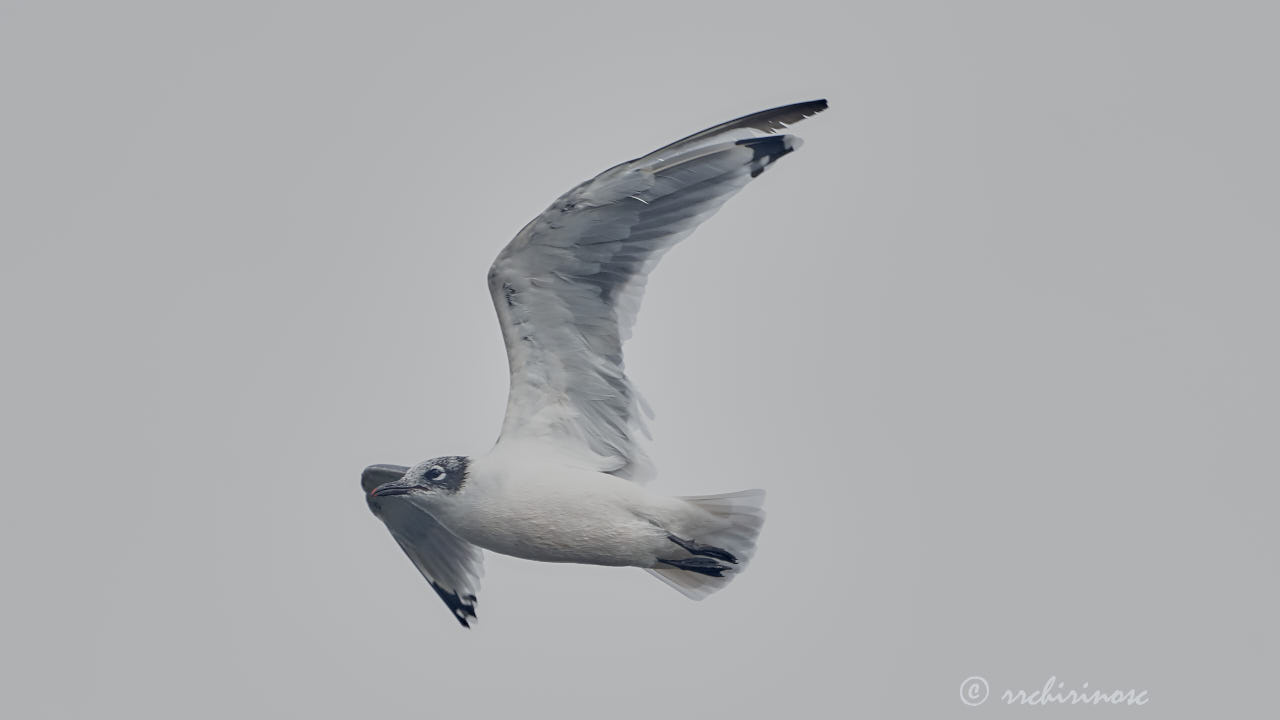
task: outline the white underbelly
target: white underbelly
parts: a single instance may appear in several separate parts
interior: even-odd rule
[[[441,519],[463,539],[495,552],[533,560],[619,566],[651,567],[659,549],[668,542],[665,531],[645,517],[643,509],[648,494],[620,480],[602,480],[595,474],[584,481],[557,479],[554,483],[539,482],[534,477],[505,483],[489,492],[474,486],[475,493],[460,492],[456,515]]]

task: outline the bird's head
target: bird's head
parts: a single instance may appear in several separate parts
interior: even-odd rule
[[[444,456],[425,461],[406,470],[403,466],[378,465],[367,467],[361,480],[370,498],[384,498],[396,496],[407,496],[424,499],[455,494],[464,486],[467,478],[468,458],[461,456]]]

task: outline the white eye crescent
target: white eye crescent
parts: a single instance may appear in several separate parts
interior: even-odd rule
[[[445,471],[439,466],[434,466],[428,470],[425,476],[427,480],[432,481],[438,480],[445,475]]]

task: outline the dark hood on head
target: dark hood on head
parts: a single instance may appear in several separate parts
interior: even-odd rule
[[[424,462],[423,466],[429,466],[427,470],[426,484],[435,489],[451,494],[458,492],[466,482],[470,462],[467,456],[443,456]],[[442,476],[434,478],[430,477],[431,469],[439,467],[443,472]]]

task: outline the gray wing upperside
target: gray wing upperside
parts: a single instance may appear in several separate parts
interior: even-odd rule
[[[641,482],[653,473],[642,440],[648,436],[645,419],[650,413],[624,371],[622,347],[631,334],[647,278],[665,252],[696,229],[729,198],[778,159],[801,145],[795,136],[769,134],[827,108],[823,99],[757,112],[695,133],[635,160],[614,167],[568,191],[520,231],[495,259],[487,280],[507,349],[511,381],[506,416],[499,440],[532,439],[571,454],[586,467]]]

